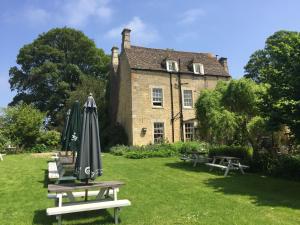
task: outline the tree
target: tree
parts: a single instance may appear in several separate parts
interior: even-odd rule
[[[20,145],[24,147],[31,147],[35,145],[37,140],[40,135],[40,129],[42,128],[44,119],[45,118],[45,114],[41,112],[32,105],[22,104],[18,104],[18,105],[4,109],[0,117],[0,125],[3,133],[5,137],[6,137],[14,143]]]
[[[253,128],[256,127],[261,128],[263,122],[256,117],[261,114],[260,111],[267,88],[267,85],[259,85],[248,79],[242,79],[238,80],[232,80],[226,83],[222,81],[218,83],[215,90],[204,90],[200,96],[196,103],[196,113],[200,126],[200,131],[205,139],[220,144],[240,144],[244,145],[250,143],[254,147],[258,146],[254,142],[261,136],[259,132],[255,133]]]
[[[106,81],[102,79],[95,77],[91,77],[83,76],[75,91],[70,91],[68,100],[66,101],[66,105],[65,110],[68,110],[77,99],[83,107],[84,102],[86,101],[89,94],[92,93],[96,103],[99,117],[99,127],[101,131],[108,123],[107,114],[107,106],[108,102],[107,102],[105,97],[106,95]],[[65,113],[61,112],[60,117],[64,117]]]
[[[21,48],[17,57],[17,66],[13,67],[9,70],[11,90],[16,90],[17,93],[10,105],[14,105],[21,101],[34,104],[40,110],[48,113],[53,123],[57,122],[57,113],[63,108],[70,93],[76,89],[82,77],[86,76],[95,77],[106,79],[107,77],[109,58],[101,49],[97,49],[94,42],[83,34],[81,31],[65,27],[52,29],[47,32],[42,34],[30,44],[25,45]]]
[[[287,125],[291,130],[299,142],[300,140],[300,32],[279,31],[270,36],[266,41],[265,48],[257,51],[252,54],[249,61],[245,67],[246,72],[245,77],[253,79],[256,83],[265,83],[270,85],[267,97],[265,100],[264,114],[270,117],[268,124],[273,131],[280,129],[281,125]]]

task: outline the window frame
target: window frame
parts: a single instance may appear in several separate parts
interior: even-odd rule
[[[166,60],[166,67],[168,72],[178,72],[178,65],[177,61],[173,60]],[[175,70],[170,70],[169,67],[170,62],[171,63],[175,63]]]
[[[184,140],[187,141],[193,141],[195,138],[195,126],[194,122],[185,122],[184,125]],[[188,133],[187,132],[187,126],[185,125],[190,124],[192,125],[192,131]],[[191,138],[187,138],[187,134],[189,135],[193,135],[192,136]]]
[[[153,108],[163,108],[164,106],[164,92],[163,87],[155,86],[153,87],[151,87],[151,104]],[[154,99],[154,94],[153,96],[154,92],[154,89],[160,89],[161,91],[161,96],[162,94],[161,99],[162,99],[161,101],[161,105],[154,105],[155,101],[153,101]]]
[[[188,109],[192,109],[194,107],[194,103],[193,90],[191,89],[183,89],[182,92],[182,102],[183,108]],[[183,94],[187,91],[190,91],[191,93],[191,105],[186,106],[185,103],[185,94]]]
[[[153,142],[154,144],[158,144],[162,142],[165,138],[165,124],[164,122],[160,122],[156,121],[157,122],[153,122]],[[155,133],[156,129],[161,129],[161,128],[155,128],[155,124],[162,124],[162,128],[162,133]],[[155,138],[155,135],[162,135],[161,141],[155,141],[159,138]]]
[[[204,69],[204,65],[201,63],[193,63],[193,70],[194,74],[204,75],[205,73]],[[196,70],[196,66],[199,66],[200,70],[198,73]]]

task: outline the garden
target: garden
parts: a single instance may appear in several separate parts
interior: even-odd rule
[[[121,224],[131,224],[148,225],[160,224],[164,225],[183,224],[269,224],[295,225],[300,223],[300,198],[298,194],[300,187],[300,183],[292,181],[265,176],[261,174],[248,173],[244,175],[233,173],[225,179],[219,171],[209,172],[207,167],[203,166],[192,167],[190,163],[181,161],[178,157],[159,158],[132,159],[105,153],[102,157],[104,173],[102,177],[97,178],[97,181],[110,180],[120,180],[126,183],[120,190],[119,196],[127,198],[132,202],[132,206],[122,209],[120,218]],[[46,208],[53,206],[53,199],[47,199],[47,163],[51,154],[45,154],[25,153],[27,154],[9,155],[0,164],[1,175],[0,180],[1,184],[0,189],[1,196],[0,207],[0,223],[9,225],[22,224],[55,224],[56,219],[46,215]],[[113,210],[104,210],[99,211],[70,214],[63,217],[64,224],[113,224]]]
[[[300,186],[300,137],[299,102],[300,34],[296,32],[278,31],[267,39],[265,48],[254,53],[245,67],[245,75],[242,79],[217,82],[215,89],[201,90],[201,95],[195,102],[195,118],[197,122],[192,141],[171,143],[166,139],[162,139],[161,143],[142,146],[128,146],[127,134],[121,124],[111,124],[109,104],[109,58],[102,49],[97,49],[93,41],[77,30],[65,27],[53,29],[39,36],[36,40],[20,49],[16,62],[20,65],[10,68],[10,82],[12,90],[16,90],[17,94],[9,106],[0,111],[0,224],[52,224],[56,222],[55,216],[47,216],[46,209],[53,206],[53,199],[48,199],[50,168],[52,162],[60,179],[63,175],[58,171],[62,164],[59,160],[63,155],[56,152],[72,150],[74,169],[72,176],[81,168],[74,160],[76,155],[82,157],[83,141],[88,146],[95,146],[97,157],[85,157],[92,158],[99,164],[95,170],[98,176],[95,181],[119,180],[125,184],[120,190],[119,197],[129,199],[132,207],[123,207],[120,219],[123,224],[256,224],[300,224],[300,198],[298,194]],[[111,209],[63,215],[64,224],[114,224],[114,213]],[[239,159],[246,173],[242,174],[237,171],[231,171],[225,177],[220,169],[210,170],[208,161],[214,158],[223,156]],[[197,154],[204,155],[207,164],[192,164],[187,156]],[[82,135],[81,123],[93,124],[93,135]],[[76,132],[70,128],[76,116],[78,124]],[[70,44],[68,52],[62,47],[66,40]],[[90,166],[86,175],[92,175]],[[77,114],[72,110],[77,104]],[[60,204],[65,203],[60,196]],[[101,166],[99,158],[101,148]],[[85,198],[89,197],[86,190]],[[94,119],[87,122],[87,118]],[[109,196],[109,189],[105,196]]]

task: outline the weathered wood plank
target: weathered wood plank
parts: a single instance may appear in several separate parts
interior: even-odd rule
[[[120,181],[104,181],[100,182],[95,182],[87,184],[83,183],[75,183],[57,184],[49,184],[48,187],[48,192],[53,192],[60,193],[68,191],[77,190],[83,190],[99,188],[116,188],[121,186],[125,184],[124,183]]]

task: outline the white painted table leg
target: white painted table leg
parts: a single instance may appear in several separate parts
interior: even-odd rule
[[[113,188],[113,191],[114,201],[117,201],[117,192],[116,188]]]
[[[114,208],[114,214],[115,224],[118,224],[118,214],[119,208]]]
[[[212,165],[213,163],[214,165],[216,161],[216,157],[213,157]],[[213,169],[213,167],[211,167],[209,171],[212,171]]]
[[[3,157],[1,153],[0,156],[0,160],[3,161]]]
[[[242,174],[245,174],[243,168],[240,163],[239,161],[238,165],[240,170]]]
[[[230,164],[232,163],[230,159],[228,162],[228,165],[225,171],[224,176],[226,177],[228,174],[230,170],[232,165]]]

